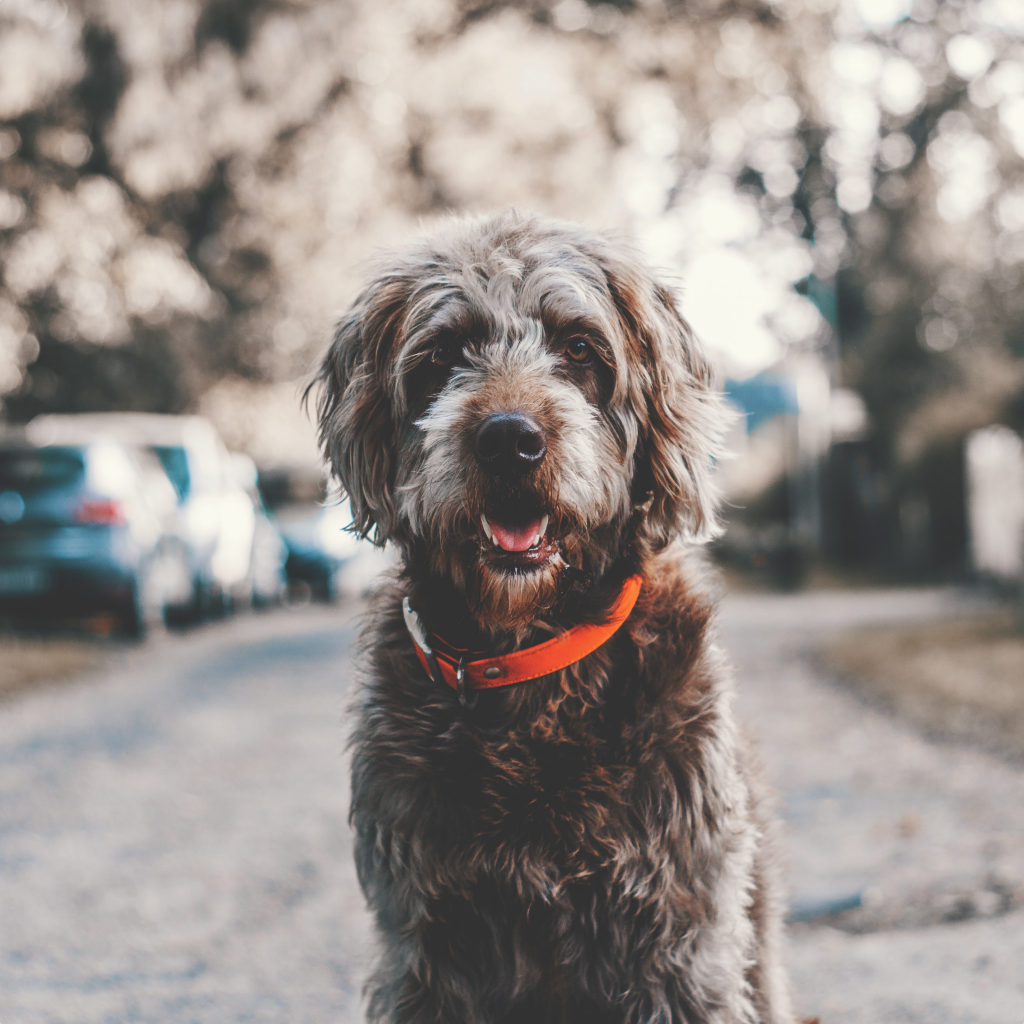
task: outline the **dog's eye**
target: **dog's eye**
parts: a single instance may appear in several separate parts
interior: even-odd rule
[[[435,365],[441,367],[447,367],[452,363],[458,353],[458,349],[453,343],[443,343],[435,347],[431,355],[431,362]]]
[[[566,349],[567,355],[574,361],[578,363],[583,363],[590,360],[592,353],[590,345],[582,339],[578,338],[574,338],[568,342]]]

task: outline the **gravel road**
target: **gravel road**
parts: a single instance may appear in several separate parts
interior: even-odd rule
[[[119,654],[107,671],[17,696],[0,705],[0,1024],[235,1024],[336,1024],[360,1019],[359,984],[370,932],[351,863],[343,737],[354,607],[304,608],[236,619]],[[721,636],[737,667],[740,709],[757,735],[786,820],[785,851],[796,913],[813,919],[791,929],[790,961],[800,1009],[828,1024],[1024,1023],[1024,771],[982,753],[929,741],[851,696],[814,666],[813,646],[839,630],[873,622],[938,618],[965,610],[965,599],[950,591],[729,596],[723,604]],[[823,919],[821,912],[846,905],[852,909]]]
[[[905,725],[868,706],[824,676],[811,652],[827,637],[858,626],[949,618],[976,610],[971,599],[951,591],[884,591],[731,597],[723,605],[722,640],[737,667],[740,712],[757,735],[768,774],[779,793],[786,827],[785,854],[794,908],[812,912],[859,898],[866,904],[831,920],[794,926],[790,933],[790,970],[799,1008],[829,1024],[1022,1024],[1024,1020],[1024,769],[965,747],[928,740]]]

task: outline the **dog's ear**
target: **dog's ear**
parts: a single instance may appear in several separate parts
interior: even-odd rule
[[[633,380],[629,388],[639,421],[639,437],[633,496],[637,504],[649,502],[646,525],[653,546],[662,547],[680,534],[692,539],[705,539],[717,533],[717,493],[710,477],[729,415],[719,393],[714,389],[712,369],[692,331],[679,312],[672,294],[637,266],[620,266],[605,270],[627,341],[627,372]]]
[[[373,542],[382,547],[395,525],[394,487],[396,430],[389,384],[406,297],[405,289],[396,281],[379,282],[366,289],[337,324],[330,347],[307,394],[319,385],[317,404],[320,444],[336,478],[351,502],[354,529],[361,538],[374,531]]]

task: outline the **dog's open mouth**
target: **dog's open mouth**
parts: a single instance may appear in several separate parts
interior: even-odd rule
[[[486,556],[491,563],[497,566],[510,569],[538,568],[551,559],[558,551],[556,539],[549,535],[552,522],[549,514],[538,510],[526,510],[508,507],[493,509],[479,518],[485,544]]]

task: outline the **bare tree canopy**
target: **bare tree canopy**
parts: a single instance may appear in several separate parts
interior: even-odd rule
[[[753,373],[788,353],[823,348],[834,361],[836,379],[864,394],[888,458],[911,464],[936,444],[983,423],[1020,418],[1024,371],[1019,270],[1024,248],[1024,7],[1016,0],[707,0],[588,3],[324,0],[6,0],[0,8],[0,382],[8,417],[21,420],[43,410],[136,409],[178,411],[217,401],[243,409],[254,389],[300,376],[377,249],[416,230],[423,218],[513,204],[634,234],[653,260],[685,283],[684,308],[733,377]]]

